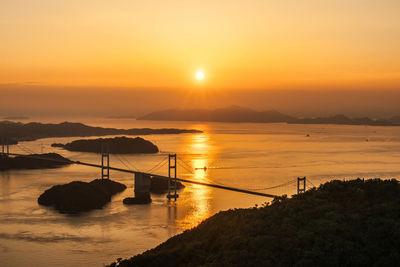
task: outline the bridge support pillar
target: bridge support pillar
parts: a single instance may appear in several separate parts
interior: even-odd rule
[[[150,199],[150,194],[151,180],[150,176],[143,173],[135,173],[135,186],[134,188],[135,198],[140,199]]]
[[[147,204],[151,203],[150,189],[151,187],[151,179],[149,175],[143,173],[137,172],[135,172],[134,182],[135,180],[134,189],[134,197],[130,197],[123,199],[123,203],[128,205],[135,204]]]
[[[104,179],[108,179],[110,178],[109,171],[109,145],[107,144],[102,144],[101,149],[101,155],[102,153],[101,160],[101,178]]]
[[[168,163],[169,163],[168,172],[168,191],[167,198],[169,199],[174,198],[175,202],[179,196],[177,193],[177,183],[176,179],[177,175],[177,167],[176,169],[177,163],[177,159],[176,154],[169,154]]]
[[[298,177],[297,180],[297,192],[298,194],[303,193],[306,191],[306,177]]]

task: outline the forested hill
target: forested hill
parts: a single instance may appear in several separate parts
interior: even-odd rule
[[[156,120],[179,121],[196,121],[219,122],[246,122],[269,123],[276,123],[283,122],[297,124],[334,124],[353,125],[400,126],[400,116],[395,116],[389,119],[372,119],[367,117],[351,118],[340,114],[326,117],[304,118],[299,118],[281,113],[275,110],[259,111],[236,106],[231,107],[211,110],[205,109],[176,110],[176,109],[157,111],[138,118],[138,120]]]
[[[4,121],[0,121],[0,142],[3,140],[25,141],[51,137],[80,137],[95,136],[118,135],[139,135],[162,134],[198,133],[202,131],[190,129],[175,129],[171,128],[159,129],[141,128],[123,129],[96,127],[90,126],[80,123],[65,122],[57,124],[45,124],[36,122],[26,123]]]
[[[206,220],[196,227],[172,238],[155,248],[128,260],[120,261],[119,266],[397,266],[400,261],[400,183],[395,180],[358,180],[348,181],[331,181],[307,192],[289,199],[285,197],[273,200],[272,204],[257,208],[231,210],[219,213]]]

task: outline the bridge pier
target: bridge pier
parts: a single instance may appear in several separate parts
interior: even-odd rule
[[[147,204],[151,203],[150,189],[151,185],[151,180],[150,175],[144,173],[138,172],[134,173],[135,177],[134,178],[135,183],[134,188],[134,197],[130,197],[123,199],[123,203],[128,205],[133,204]]]
[[[135,189],[134,187],[135,198],[142,199],[151,199],[150,194],[151,180],[150,176],[143,173],[135,173]]]

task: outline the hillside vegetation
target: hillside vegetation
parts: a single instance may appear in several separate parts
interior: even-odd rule
[[[303,194],[294,196],[289,199],[285,197],[274,200],[271,204],[258,208],[228,210],[217,214],[206,220],[196,227],[172,238],[155,248],[128,260],[123,260],[110,266],[128,266],[372,266],[396,266],[400,261],[400,186],[397,180],[363,180],[359,179],[345,182],[336,180],[324,184]]]

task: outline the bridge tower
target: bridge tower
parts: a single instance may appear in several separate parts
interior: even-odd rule
[[[169,154],[168,163],[169,163],[168,172],[168,191],[167,198],[169,199],[174,198],[175,202],[179,196],[177,193],[177,183],[176,179],[177,175],[177,168],[176,170],[177,162],[177,158],[176,154]],[[173,193],[171,192],[172,190],[173,192]]]
[[[306,191],[306,177],[298,177],[297,180],[297,192],[298,194],[303,193]]]
[[[108,179],[110,178],[109,171],[109,144],[105,143],[104,142],[101,146],[101,178],[104,179]]]
[[[8,156],[9,154],[9,142],[6,138],[2,138],[0,141],[2,148],[1,154],[4,156]]]

